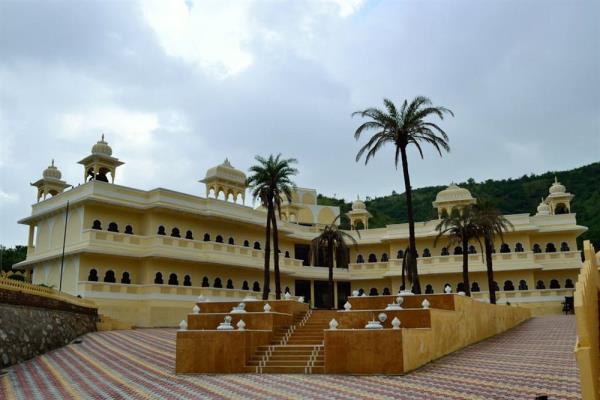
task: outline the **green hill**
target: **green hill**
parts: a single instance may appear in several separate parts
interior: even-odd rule
[[[470,190],[473,196],[477,198],[488,198],[494,201],[501,211],[506,214],[523,213],[535,213],[541,197],[548,195],[548,190],[556,175],[561,183],[566,186],[568,191],[576,195],[570,207],[577,215],[577,220],[580,225],[588,226],[589,230],[578,239],[579,246],[583,240],[588,239],[592,241],[596,249],[600,249],[600,161],[586,166],[566,171],[549,172],[539,175],[526,175],[516,179],[494,180],[490,179],[483,182],[476,182],[472,179],[457,184]],[[383,227],[388,224],[407,222],[406,207],[406,197],[404,193],[400,194],[394,192],[390,195],[365,199],[366,206],[373,216],[369,223],[370,228]],[[415,189],[413,193],[413,199],[416,222],[436,218],[436,214],[432,204],[437,193],[446,186],[432,186]],[[339,206],[343,215],[351,209],[351,203],[341,199],[318,195],[318,204]],[[349,228],[349,223],[345,215],[342,219],[342,227]],[[399,185],[403,185],[401,175],[399,174]]]

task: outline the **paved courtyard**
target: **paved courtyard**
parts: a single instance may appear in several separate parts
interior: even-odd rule
[[[227,399],[389,399],[393,398],[402,399],[532,399],[539,395],[547,395],[551,399],[580,399],[578,375],[573,353],[575,338],[575,321],[573,316],[551,316],[535,318],[508,332],[452,354],[405,376],[269,375],[202,375],[178,376],[174,374],[175,329],[150,329],[126,331],[99,332],[84,336],[81,344],[72,344],[11,368],[0,379],[0,399],[7,399],[189,399],[194,398]]]

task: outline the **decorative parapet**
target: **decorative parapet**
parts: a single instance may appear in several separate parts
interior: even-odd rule
[[[80,310],[77,312],[91,313],[92,308],[94,314],[96,311],[96,304],[92,301],[76,297],[63,292],[59,292],[51,288],[31,284],[9,279],[0,278],[0,291],[5,294],[0,297],[1,302],[14,304],[27,305],[57,309],[69,311]],[[21,300],[10,301],[9,297],[16,299],[10,292],[15,293],[22,293],[39,297],[42,300],[37,300],[36,304],[23,304]]]

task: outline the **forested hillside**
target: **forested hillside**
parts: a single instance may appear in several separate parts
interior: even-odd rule
[[[589,230],[580,237],[579,244],[582,240],[589,239],[593,242],[596,249],[600,249],[600,161],[586,166],[566,171],[549,172],[539,175],[526,175],[517,179],[495,180],[487,180],[483,182],[476,182],[472,179],[457,184],[470,190],[473,196],[477,198],[488,198],[494,201],[501,211],[506,214],[521,213],[535,213],[542,196],[548,195],[548,189],[554,180],[555,174],[562,184],[566,186],[567,191],[575,195],[571,208],[577,215],[577,220],[580,225],[588,226]],[[373,216],[369,223],[370,228],[382,227],[387,224],[407,222],[405,193],[399,194],[394,192],[390,195],[365,199],[366,206]],[[435,218],[436,214],[432,204],[437,193],[446,186],[433,186],[414,189],[413,194],[416,221],[420,221]],[[324,205],[339,205],[343,214],[349,211],[352,203],[344,200],[319,195],[318,203]],[[345,215],[342,219],[342,226],[348,229],[349,223]],[[398,187],[403,187],[402,176],[398,173]]]

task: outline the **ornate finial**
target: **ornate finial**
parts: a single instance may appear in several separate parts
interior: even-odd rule
[[[558,183],[557,177],[555,174],[555,183]]]
[[[101,141],[104,141],[105,136],[103,132],[101,136]]]
[[[54,159],[52,159],[51,162],[51,166],[54,166]]]
[[[360,200],[360,197],[357,193],[357,200]]]

